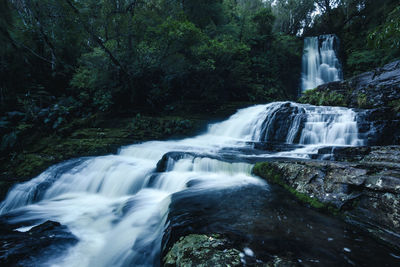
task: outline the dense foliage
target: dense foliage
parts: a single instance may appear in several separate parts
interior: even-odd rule
[[[299,66],[302,42],[295,37],[272,32],[275,19],[270,7],[261,1],[225,1],[219,0],[197,1],[193,0],[179,1],[153,0],[149,1],[113,0],[95,1],[91,0],[71,1],[30,0],[8,1],[2,0],[1,42],[5,48],[1,53],[1,71],[2,108],[18,105],[33,115],[53,103],[55,98],[62,99],[69,112],[86,113],[94,111],[126,110],[133,107],[149,106],[158,111],[174,108],[175,103],[191,100],[203,101],[208,105],[234,100],[268,101],[278,98],[294,97],[296,93],[297,74],[287,80],[294,66]]]
[[[25,114],[26,119],[42,123],[55,129],[70,117],[84,117],[97,112],[128,112],[132,110],[151,109],[154,113],[168,112],[194,101],[203,103],[207,106],[215,106],[228,101],[243,101],[264,102],[282,99],[294,99],[297,95],[299,82],[303,36],[335,32],[342,40],[342,53],[346,77],[382,64],[399,56],[399,11],[398,0],[281,0],[277,1],[247,0],[78,0],[0,0],[0,97],[1,111],[19,110]]]

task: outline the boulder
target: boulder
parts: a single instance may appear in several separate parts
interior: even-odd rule
[[[213,235],[209,236],[205,235],[198,235],[195,234],[181,237],[179,241],[175,243],[164,258],[164,266],[222,266],[242,266],[240,254],[242,253],[238,250],[230,247],[228,240],[217,235]]]
[[[0,261],[3,266],[36,266],[38,262],[43,262],[43,260],[48,260],[55,255],[59,255],[66,251],[67,249],[78,241],[76,237],[68,231],[67,227],[53,221],[47,221],[35,227],[26,232],[21,232],[14,230],[15,226],[8,224],[4,222],[0,222]]]
[[[298,132],[294,135],[293,143],[298,143],[300,138],[301,132],[305,123],[307,118],[304,109],[293,105],[289,102],[284,104],[276,111],[267,116],[263,123],[259,141],[262,142],[264,141],[286,143],[286,139],[293,121],[294,121],[295,117],[299,117],[299,123]]]
[[[228,266],[254,266],[277,267],[302,266],[299,263],[289,259],[276,256],[267,263],[263,263],[259,261],[252,261],[253,252],[247,247],[243,252],[235,248],[232,248],[232,244],[228,239],[217,234],[208,235],[192,234],[180,238],[178,242],[176,242],[163,259],[163,266],[217,266],[223,267]]]

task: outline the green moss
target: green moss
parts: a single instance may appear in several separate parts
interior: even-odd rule
[[[391,106],[393,110],[395,112],[400,112],[400,99],[392,101],[389,104],[390,108]]]
[[[49,166],[51,162],[51,158],[46,158],[40,155],[32,154],[27,154],[25,155],[19,155],[21,163],[20,161],[19,168],[15,169],[15,174],[19,177],[29,177],[33,176],[37,174],[39,169],[43,169]]]
[[[186,119],[181,117],[175,116],[158,117],[154,117],[144,116],[138,113],[135,118],[132,119],[128,126],[128,127],[132,132],[132,134],[136,135],[140,139],[145,139],[151,137],[153,137],[149,139],[160,139],[171,136],[176,135],[185,135],[191,132],[195,125],[195,121],[190,119]]]
[[[367,95],[362,93],[357,96],[357,104],[359,108],[364,108],[364,109],[368,108],[372,108],[370,107],[372,106],[368,99]]]
[[[347,97],[340,93],[335,92],[335,91],[330,92],[328,91],[320,91],[319,92],[317,88],[315,89],[305,91],[303,95],[299,98],[298,102],[305,104],[309,104],[323,106],[347,106]]]
[[[180,238],[172,247],[164,258],[164,266],[238,266],[242,266],[240,258],[240,251],[229,246],[227,240],[218,235],[210,235],[212,236],[204,235],[193,234]]]
[[[300,201],[309,205],[314,208],[322,210],[326,210],[334,214],[338,214],[338,209],[329,204],[324,203],[303,193],[296,191],[293,187],[289,186],[286,182],[281,179],[281,174],[277,168],[273,164],[266,162],[261,163],[256,163],[252,171],[255,175],[259,176],[267,180],[268,182],[280,185],[281,186],[296,197]]]
[[[263,162],[265,163],[256,163],[252,171],[255,175],[257,175],[266,179],[270,182],[284,186],[287,183],[285,183],[281,180],[279,172],[276,171],[273,165],[267,162]]]

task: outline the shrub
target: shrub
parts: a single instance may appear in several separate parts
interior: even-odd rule
[[[362,93],[357,96],[357,104],[359,108],[369,108],[371,107],[371,103],[369,102],[366,94],[365,94]]]
[[[347,106],[346,102],[346,97],[342,94],[338,93],[334,91],[331,92],[327,91],[319,91],[316,89],[311,89],[313,90],[309,90],[305,91],[303,95],[298,100],[300,103],[309,104],[321,106],[325,105],[326,106]]]

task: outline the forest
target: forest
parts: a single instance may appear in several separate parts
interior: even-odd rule
[[[399,28],[400,8],[397,0],[290,0],[272,1],[250,0],[209,0],[205,1],[185,0],[78,0],[1,0],[0,38],[1,46],[0,98],[1,112],[20,110],[30,120],[36,120],[41,110],[56,105],[60,108],[60,124],[70,116],[83,116],[95,112],[115,113],[144,108],[160,113],[175,109],[192,101],[200,101],[206,105],[220,105],[225,102],[236,101],[265,102],[282,99],[295,99],[298,95],[299,76],[301,67],[302,37],[334,32],[342,42],[341,52],[347,77],[382,65],[399,56]]]
[[[400,266],[400,0],[0,0],[0,266],[281,266]]]

